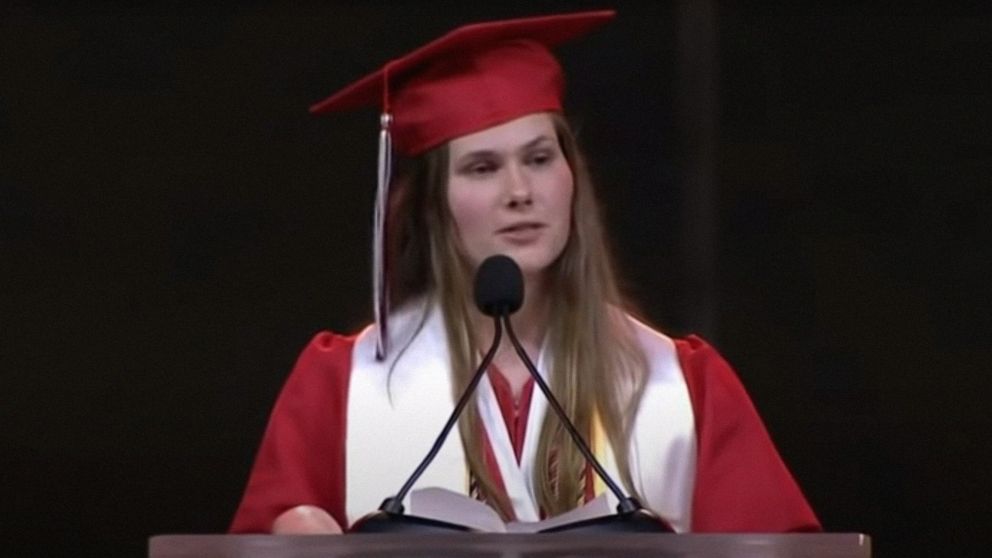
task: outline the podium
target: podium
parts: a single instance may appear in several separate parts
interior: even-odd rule
[[[649,557],[696,558],[871,558],[870,536],[855,533],[805,534],[621,534],[565,534],[460,534],[418,535],[398,534],[376,535],[166,535],[152,536],[149,542],[149,558],[311,558],[462,557],[508,558],[601,557],[645,558]]]

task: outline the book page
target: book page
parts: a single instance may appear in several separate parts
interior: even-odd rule
[[[614,512],[610,509],[606,494],[604,493],[582,506],[554,517],[535,522],[510,522],[505,525],[506,532],[513,533],[535,533],[543,530],[598,517],[610,515]]]
[[[440,487],[431,487],[411,491],[408,514],[466,526],[482,532],[499,533],[533,533],[567,524],[612,514],[606,494],[601,495],[580,507],[557,516],[536,522],[516,522],[504,523],[497,512],[482,502],[458,493]]]
[[[484,503],[466,496],[443,488],[431,487],[412,491],[410,495],[410,514],[422,517],[444,521],[465,526],[485,532],[502,533],[506,532],[506,526],[497,512]]]

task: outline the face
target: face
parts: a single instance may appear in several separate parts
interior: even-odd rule
[[[462,249],[476,268],[488,255],[505,254],[517,262],[526,277],[540,276],[556,260],[566,245],[570,232],[573,180],[572,172],[559,145],[553,121],[549,114],[539,112],[453,140],[449,143],[449,160],[447,198]]]

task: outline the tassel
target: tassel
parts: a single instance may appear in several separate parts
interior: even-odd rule
[[[388,351],[388,331],[389,297],[386,264],[386,215],[388,206],[389,188],[392,172],[392,141],[390,132],[391,116],[388,112],[383,112],[380,119],[377,184],[377,189],[373,220],[373,306],[376,324],[376,360],[381,361],[385,359]]]

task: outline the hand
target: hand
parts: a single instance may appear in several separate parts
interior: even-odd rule
[[[283,512],[273,521],[272,534],[342,534],[342,529],[332,516],[320,507],[309,505],[300,505]]]

